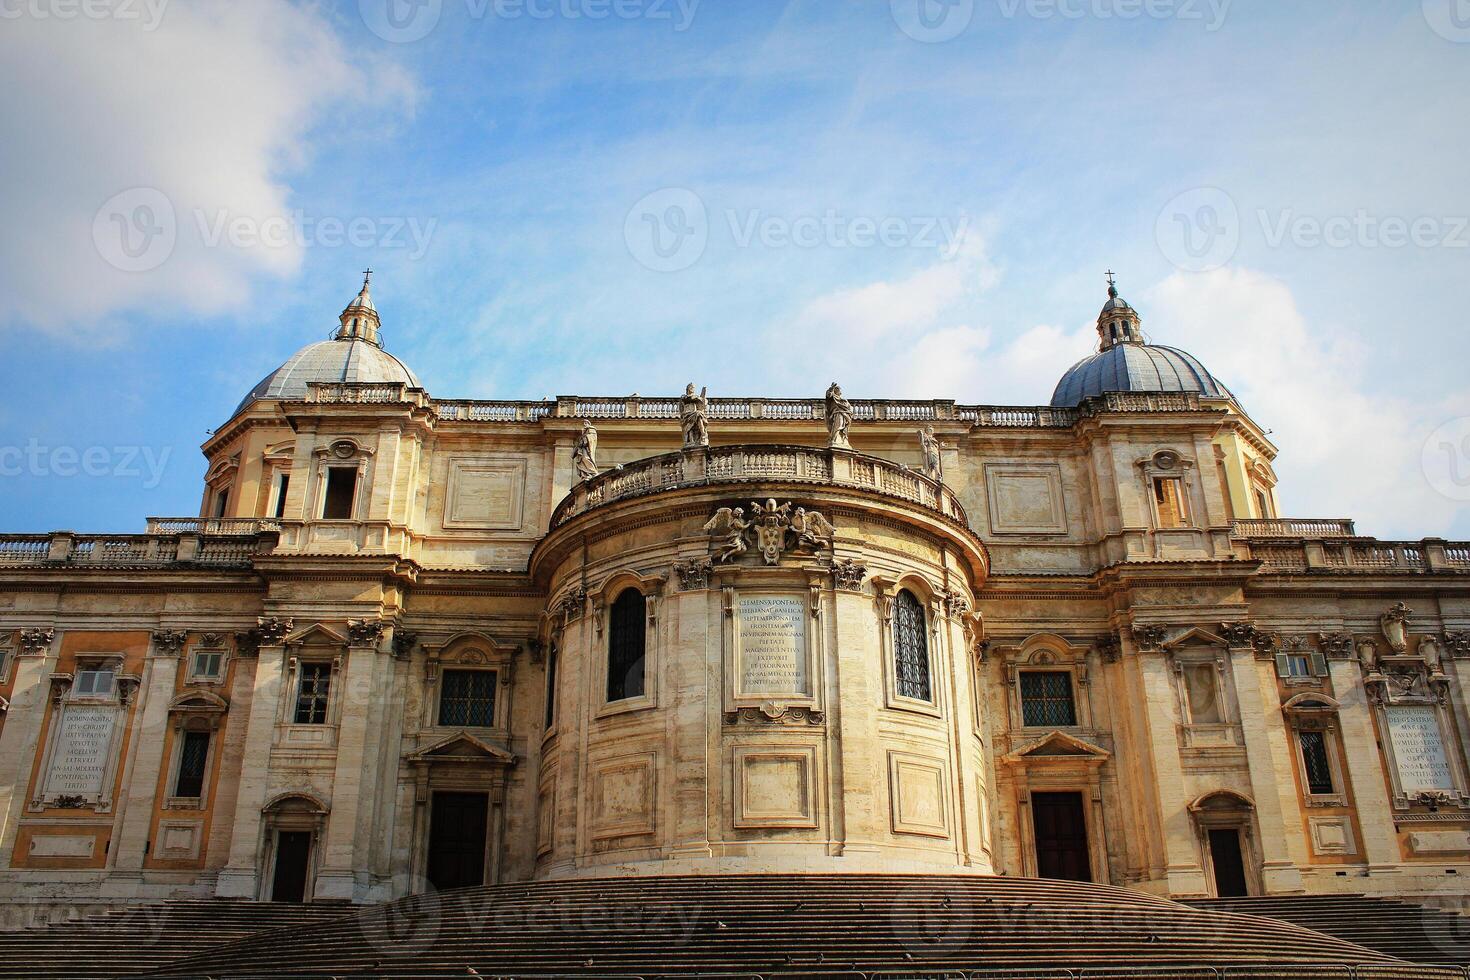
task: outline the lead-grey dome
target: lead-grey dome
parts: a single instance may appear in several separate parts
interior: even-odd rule
[[[245,397],[236,410],[237,414],[257,399],[303,399],[311,382],[403,383],[412,387],[423,387],[416,375],[398,359],[375,344],[361,339],[349,338],[326,340],[309,345],[298,351],[281,366],[261,380]]]
[[[379,337],[380,318],[370,294],[370,270],[366,273],[362,288],[340,315],[340,327],[334,338],[311,344],[298,351],[280,367],[264,378],[247,394],[236,409],[236,415],[258,398],[298,400],[307,396],[310,383],[399,383],[418,388],[423,387],[415,374],[398,359],[383,349]]]
[[[1206,397],[1232,397],[1228,389],[1214,378],[1199,360],[1186,352],[1174,348],[1136,343],[1120,343],[1080,361],[1066,372],[1057,386],[1051,400],[1052,407],[1074,407],[1084,400],[1108,392],[1194,392]]]

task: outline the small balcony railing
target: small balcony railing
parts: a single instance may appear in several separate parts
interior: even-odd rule
[[[552,529],[585,512],[610,503],[676,488],[728,483],[784,482],[859,488],[906,500],[938,513],[952,522],[967,525],[966,514],[956,494],[944,484],[899,464],[884,459],[843,451],[789,446],[745,445],[708,448],[654,456],[609,470],[575,486],[554,511],[551,523]]]
[[[1266,519],[1239,519],[1232,523],[1232,536],[1239,538],[1315,538],[1352,537],[1356,535],[1354,522],[1346,519],[1317,519],[1270,518]]]

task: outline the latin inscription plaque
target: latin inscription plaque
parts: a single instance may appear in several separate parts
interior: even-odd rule
[[[800,596],[765,595],[739,597],[740,668],[740,693],[745,695],[808,694],[806,643],[806,599]]]
[[[68,705],[64,711],[46,786],[48,796],[76,796],[93,802],[102,796],[104,778],[108,765],[116,710],[114,706]]]
[[[1453,784],[1449,764],[1441,738],[1435,709],[1428,707],[1399,706],[1386,708],[1386,717],[1402,790],[1405,795],[1411,796],[1424,792],[1453,790]]]

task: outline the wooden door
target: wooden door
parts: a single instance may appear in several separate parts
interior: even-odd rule
[[[1084,805],[1081,792],[1033,793],[1031,797],[1038,873],[1040,877],[1086,882],[1092,881],[1092,875]]]
[[[428,881],[435,888],[440,890],[480,885],[484,883],[488,808],[488,795],[483,793],[434,792],[433,796],[429,846]]]

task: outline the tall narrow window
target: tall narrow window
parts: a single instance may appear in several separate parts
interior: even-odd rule
[[[274,518],[281,519],[284,515],[287,495],[290,479],[289,473],[284,473],[280,475],[278,483],[277,495],[273,512]]]
[[[646,598],[636,589],[630,588],[623,591],[614,602],[610,610],[607,682],[607,701],[612,702],[643,696],[645,690]]]
[[[209,732],[189,731],[184,732],[173,796],[183,798],[199,798],[202,794],[203,784],[210,740]]]
[[[476,670],[472,671],[445,671],[441,685],[439,711],[439,726],[478,727],[491,727],[494,723],[494,709],[497,675],[494,671]]]
[[[300,667],[300,676],[294,720],[298,724],[325,724],[327,719],[327,710],[331,679],[331,666],[325,663],[303,663]]]
[[[213,515],[216,519],[225,517],[227,512],[229,492],[227,487],[218,490],[215,495],[214,502],[214,511]]]
[[[1256,488],[1255,492],[1259,515],[1263,519],[1273,517],[1268,494],[1260,488]]]
[[[900,591],[895,599],[893,621],[896,685],[899,696],[928,702],[932,700],[926,618],[922,604],[908,589]]]
[[[558,652],[556,644],[552,643],[548,648],[546,664],[546,698],[544,720],[544,729],[551,729],[555,721],[555,716],[557,681],[557,662]]]
[[[1186,521],[1182,481],[1173,477],[1154,478],[1154,490],[1159,526],[1164,528],[1185,527]]]
[[[1023,724],[1028,727],[1070,727],[1077,725],[1076,712],[1070,674],[1064,671],[1028,671],[1020,674]]]
[[[323,519],[351,519],[352,515],[358,473],[356,467],[328,467],[323,512]]]
[[[1329,795],[1335,792],[1325,735],[1322,731],[1305,730],[1298,733],[1310,795]]]

